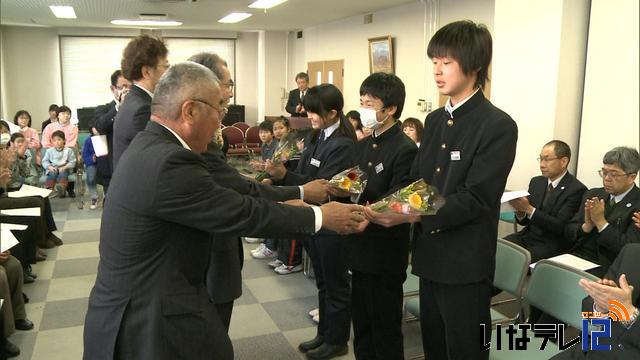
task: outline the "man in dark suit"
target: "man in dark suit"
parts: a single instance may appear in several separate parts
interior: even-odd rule
[[[118,110],[130,88],[131,84],[122,74],[122,70],[117,70],[111,75],[110,82],[111,80],[110,90],[114,96],[114,100],[106,104],[98,106],[94,113],[94,126],[101,135],[106,135],[108,146],[108,155],[97,158],[98,179],[103,187],[106,196],[113,170],[113,128],[114,120],[118,112]]]
[[[428,46],[428,55],[433,63],[435,81],[440,93],[449,97],[445,107],[436,110],[428,115],[421,145],[412,167],[412,178],[422,178],[429,184],[435,186],[444,197],[446,202],[433,217],[374,212],[368,207],[365,212],[372,222],[391,227],[403,222],[416,222],[418,231],[412,255],[412,270],[420,279],[420,319],[425,357],[431,359],[488,359],[490,352],[482,350],[483,341],[482,324],[485,338],[489,337],[491,332],[490,306],[497,240],[500,199],[515,157],[517,137],[517,126],[510,116],[494,106],[485,98],[481,88],[485,84],[491,59],[492,38],[486,27],[469,21],[459,21],[443,26],[432,38]]]
[[[591,189],[585,192],[580,210],[566,227],[565,237],[573,246],[572,250],[574,254],[596,263],[602,266],[590,272],[602,277],[625,244],[640,242],[640,232],[633,225],[633,213],[640,210],[640,189],[634,184],[640,167],[640,156],[636,149],[625,147],[616,147],[605,154],[603,158],[603,166],[599,173],[603,180],[603,187]]]
[[[527,226],[519,232],[508,235],[504,238],[530,250],[532,262],[558,255],[568,250],[567,243],[564,239],[564,228],[566,224],[578,211],[581,204],[582,195],[586,191],[586,187],[567,170],[571,155],[570,147],[564,141],[554,140],[549,142],[542,148],[539,159],[541,175],[531,179],[528,190],[530,196],[512,200],[510,204],[516,209],[516,218],[519,224]]]
[[[308,88],[309,78],[308,73],[301,72],[296,75],[295,81],[296,79],[297,88],[290,91],[287,103],[285,107],[286,111],[291,114],[292,117],[307,117],[307,115],[303,105],[303,100]]]
[[[215,184],[200,153],[205,152],[213,134],[220,125],[222,99],[217,79],[211,71],[198,64],[187,62],[172,67],[158,84],[152,109],[153,119],[135,139],[124,154],[111,182],[110,198],[104,210],[101,229],[100,260],[96,282],[91,294],[85,323],[84,344],[84,359],[233,359],[233,351],[229,338],[205,289],[205,276],[209,261],[212,234],[221,233],[260,236],[290,236],[313,233],[323,227],[345,233],[354,230],[362,218],[358,213],[361,206],[329,203],[321,207],[299,208],[243,196]]]
[[[133,83],[127,96],[116,116],[113,126],[113,170],[115,171],[119,159],[137,133],[144,129],[150,118],[150,108],[154,90],[160,78],[169,66],[167,59],[168,50],[162,40],[146,35],[140,35],[129,42],[124,50],[121,65],[123,75]]]
[[[617,300],[624,305],[630,316],[629,321],[611,321],[611,338],[600,338],[599,343],[603,345],[611,345],[611,351],[591,351],[583,352],[580,343],[553,357],[554,360],[585,359],[623,359],[631,360],[640,358],[640,321],[638,321],[638,308],[640,304],[640,244],[629,244],[624,246],[608,270],[602,281],[595,282],[586,280],[580,280],[580,284],[589,295],[583,301],[582,308],[584,312],[600,312],[604,314],[608,313],[610,300]],[[589,339],[582,339],[582,341],[589,341]]]

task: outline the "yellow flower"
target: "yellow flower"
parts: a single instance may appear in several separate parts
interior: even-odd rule
[[[347,177],[345,176],[339,186],[340,186],[340,188],[347,190],[349,190],[351,186],[351,180]]]
[[[413,208],[419,210],[421,209],[422,201],[422,199],[420,195],[416,192],[415,192],[411,194],[408,199],[409,201],[409,205]]]

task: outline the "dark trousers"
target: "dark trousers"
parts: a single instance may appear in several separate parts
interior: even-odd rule
[[[345,241],[340,235],[313,235],[309,240],[304,241],[305,247],[311,259],[318,289],[318,297],[320,321],[318,325],[317,334],[323,337],[325,343],[332,345],[346,345],[349,338],[351,317],[351,292],[345,256]]]
[[[427,359],[459,359],[463,360],[472,359],[489,359],[489,351],[482,350],[483,344],[489,341],[491,334],[490,303],[492,285],[488,280],[476,283],[466,284],[447,284],[435,282],[420,278],[420,319],[424,354]],[[483,335],[480,324],[485,324]]]
[[[215,304],[215,306],[222,323],[228,333],[229,330],[232,313],[234,302],[235,301],[230,301],[230,302],[218,304]]]
[[[265,239],[264,243],[267,248],[272,251],[277,251],[278,247],[279,240],[278,239],[274,239],[269,238]]]
[[[301,240],[280,239],[278,243],[278,259],[288,266],[294,266],[298,265],[302,263],[302,251]]]
[[[380,274],[370,274],[352,270],[352,319],[354,331],[354,351],[357,360],[377,359],[382,360],[404,359],[402,327],[403,283],[406,278],[406,273]]]
[[[45,244],[46,236],[52,227],[56,229],[49,200],[38,197],[9,198],[3,194],[0,198],[0,209],[10,209],[34,207],[39,207],[41,210],[41,217],[17,216],[11,216],[1,215],[0,218],[3,222],[27,225],[27,229],[20,231],[12,231],[20,243],[10,250],[22,264],[25,270],[29,264],[35,263],[36,244]]]

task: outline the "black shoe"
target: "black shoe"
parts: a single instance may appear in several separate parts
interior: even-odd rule
[[[25,270],[24,271],[25,274],[30,277],[34,279],[37,279],[37,275],[36,275],[32,272],[32,268],[31,265],[28,265],[27,269]]]
[[[34,328],[34,324],[30,320],[26,319],[15,320],[15,328],[18,330],[26,331]]]
[[[344,355],[348,353],[348,349],[347,345],[332,345],[324,343],[320,346],[306,353],[307,359],[317,359],[315,360],[324,359],[330,359],[335,357]]]
[[[28,296],[24,293],[22,293],[23,298],[23,302],[26,304],[29,303],[30,300]]]
[[[322,336],[317,335],[314,339],[304,342],[300,343],[298,347],[299,351],[303,353],[307,353],[309,351],[317,348],[322,345],[324,340]]]
[[[29,274],[24,273],[23,276],[23,283],[26,284],[33,283],[35,280],[31,277],[27,275]]]
[[[20,349],[14,344],[9,341],[10,340],[5,339],[5,345],[4,350],[8,358],[9,357],[15,357],[19,355],[20,353]]]
[[[63,241],[53,233],[49,233],[47,236],[47,242],[50,242],[57,246],[63,245]],[[47,244],[48,246],[48,243]]]
[[[74,190],[70,190],[68,189],[67,191],[69,195],[70,198],[75,198],[76,196],[75,192]]]

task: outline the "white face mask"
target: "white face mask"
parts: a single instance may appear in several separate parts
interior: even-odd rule
[[[0,145],[5,145],[10,142],[11,135],[7,133],[4,133],[0,135]]]
[[[386,118],[381,122],[377,122],[377,114],[377,110],[366,108],[359,108],[358,111],[360,113],[362,125],[367,128],[372,129],[376,129],[380,127],[386,119]]]

